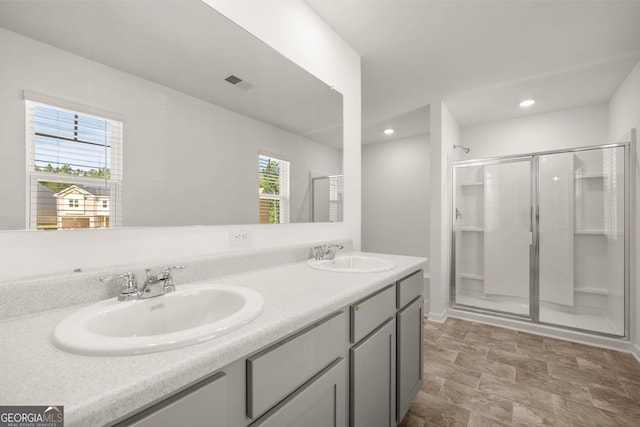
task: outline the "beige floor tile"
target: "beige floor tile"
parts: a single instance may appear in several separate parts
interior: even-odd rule
[[[587,385],[597,384],[604,387],[608,387],[612,393],[616,393],[623,396],[628,397],[628,395],[620,382],[616,377],[602,372],[598,372],[592,369],[576,369],[558,365],[552,363],[548,363],[549,375],[554,378],[580,384]]]
[[[425,375],[430,375],[449,380],[477,389],[480,379],[481,373],[478,371],[436,361],[429,361],[427,360],[424,365],[424,371]]]
[[[517,346],[517,352],[522,355],[535,359],[548,362],[552,362],[559,365],[576,368],[579,367],[576,356],[550,353],[542,348],[530,346],[530,345],[519,343]]]
[[[450,337],[446,337],[442,336],[436,343],[435,346],[438,348],[445,349],[453,351],[462,351],[482,353],[486,355],[489,351],[489,347],[481,344],[468,343],[464,341],[452,339]]]
[[[423,427],[425,423],[425,420],[410,412],[408,413],[407,413],[403,420],[398,424],[398,427]]]
[[[622,415],[626,415],[640,419],[640,407],[635,400],[628,396],[624,396],[619,390],[613,391],[608,387],[604,387],[597,384],[593,384],[588,386],[593,406],[605,410]],[[626,389],[623,387],[622,391],[627,394]]]
[[[480,335],[488,336],[492,336],[494,332],[495,329],[493,327],[486,325],[477,323],[469,322],[470,328],[469,327],[469,332],[474,333]]]
[[[634,427],[640,424],[631,423],[633,419],[605,411],[588,404],[583,404],[554,394],[553,399],[553,409],[558,423],[562,425],[569,425],[579,427]]]
[[[467,427],[507,427],[512,425],[511,422],[505,423],[498,422],[494,419],[486,417],[480,412],[476,412],[472,411],[468,420]]]
[[[473,412],[480,413],[484,416],[500,423],[511,423],[513,404],[510,400],[484,393],[466,386],[447,380],[441,388],[438,395],[446,399],[453,404],[463,407]]]
[[[552,405],[546,409],[541,409],[534,406],[526,405],[519,403],[514,403],[513,408],[513,420],[512,425],[525,427],[532,426],[558,426],[557,422]]]
[[[587,358],[595,362],[607,363],[605,354],[601,349],[580,344],[549,338],[544,338],[544,348],[549,354],[568,355],[578,357]]]
[[[497,362],[513,366],[522,370],[534,373],[548,374],[548,367],[546,361],[535,359],[517,352],[505,352],[501,350],[491,349],[487,357],[487,361],[492,362]]]
[[[468,353],[460,352],[454,363],[455,365],[479,371],[479,372],[489,374],[504,381],[515,382],[516,378],[516,367],[499,362],[489,361],[485,361],[486,358],[478,358],[473,355],[469,357]]]
[[[497,338],[484,336],[472,333],[468,333],[464,339],[464,342],[473,345],[478,345],[483,347],[487,347],[491,349],[496,349],[507,352],[516,352],[516,342],[506,340]],[[516,337],[514,334],[514,341]]]
[[[561,380],[551,377],[545,374],[534,373],[520,369],[516,371],[516,383],[533,387],[545,391],[579,401],[591,402],[591,396],[586,385],[569,381],[565,379]]]
[[[439,361],[451,363],[454,363],[459,354],[459,351],[451,350],[444,348],[438,347],[434,345],[429,344],[425,344],[423,348],[425,360]]]
[[[401,425],[407,427],[452,426],[482,427],[550,425],[556,427],[568,426],[583,427],[640,427],[640,364],[631,355],[619,352],[456,319],[449,319],[442,324],[425,322],[425,384]]]
[[[446,380],[442,378],[428,374],[424,374],[424,378],[422,390],[428,393],[435,393],[439,392],[439,391]]]
[[[621,379],[620,381],[628,395],[638,404],[640,404],[640,385],[637,384],[632,382],[626,381],[625,379]]]
[[[471,367],[480,364],[486,363],[486,360],[488,352],[480,351],[482,352],[470,351],[459,351],[453,363],[466,367]]]
[[[511,400],[515,403],[520,403],[526,406],[534,406],[540,409],[547,409],[551,407],[552,401],[552,393],[545,391],[526,385],[501,381],[494,377],[486,374],[482,374],[478,389],[482,392],[493,396],[497,396],[507,400]]]
[[[420,392],[410,410],[412,414],[425,420],[425,427],[432,427],[448,426],[446,427],[466,426],[469,419],[470,411],[460,406],[453,404],[446,399],[437,394]]]

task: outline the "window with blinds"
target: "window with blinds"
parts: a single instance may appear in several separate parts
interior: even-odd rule
[[[123,126],[122,122],[27,100],[26,104],[27,124],[27,173],[30,182],[27,208],[29,229],[50,230],[82,228],[107,228],[120,225],[120,196],[122,181],[122,142]]]
[[[290,198],[290,162],[288,161],[265,155],[259,155],[258,169],[259,175],[259,220],[260,224],[266,224],[289,223]]]

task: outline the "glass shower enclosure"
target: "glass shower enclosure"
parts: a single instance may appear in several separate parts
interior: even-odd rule
[[[520,319],[526,321],[563,327],[607,336],[624,337],[628,335],[628,254],[629,144],[609,145],[502,158],[453,162],[452,253],[450,304],[454,308]]]

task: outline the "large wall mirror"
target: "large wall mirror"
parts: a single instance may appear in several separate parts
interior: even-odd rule
[[[275,51],[199,0],[155,1],[4,1],[0,2],[0,115],[0,156],[2,160],[0,192],[0,230],[33,229],[48,230],[84,228],[280,223],[342,220],[342,174],[343,96]]]

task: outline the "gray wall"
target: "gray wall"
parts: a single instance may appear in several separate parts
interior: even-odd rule
[[[430,209],[429,205],[430,193],[430,144],[429,135],[420,135],[414,137],[373,144],[363,145],[362,150],[362,247],[363,251],[428,257],[430,253]]]

